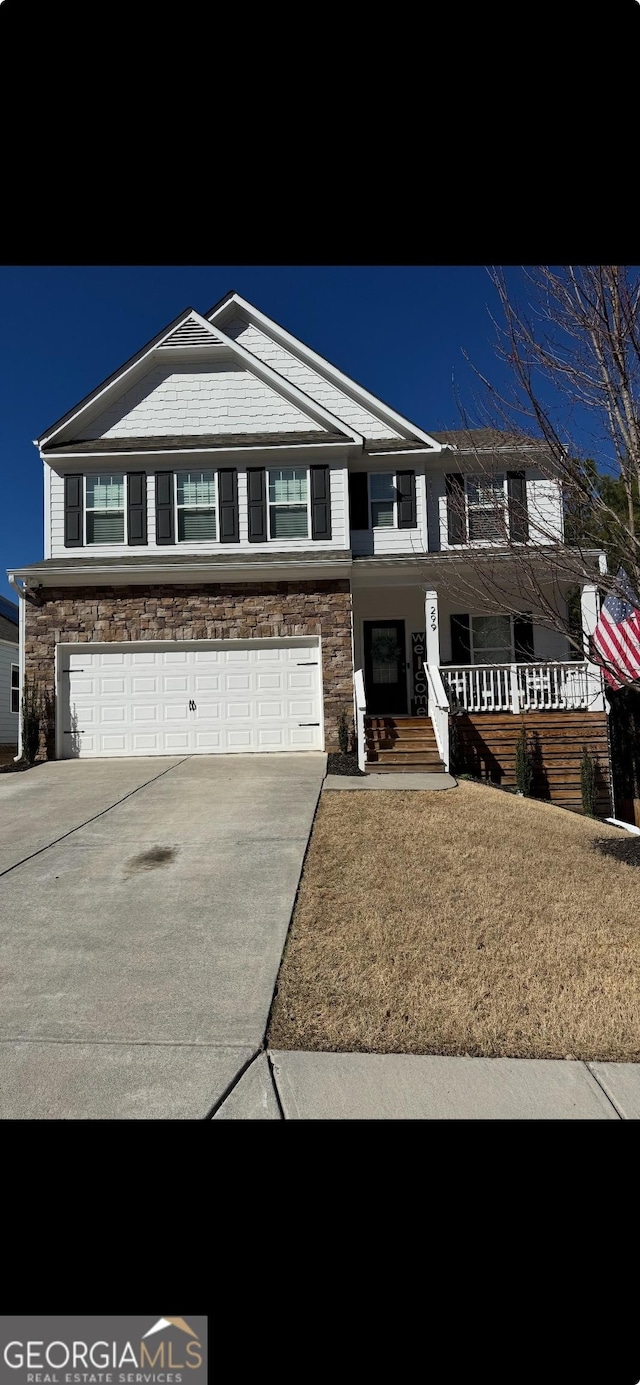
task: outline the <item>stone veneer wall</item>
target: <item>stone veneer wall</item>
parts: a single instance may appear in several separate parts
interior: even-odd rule
[[[321,635],[322,643],[325,729],[325,750],[337,751],[337,718],[342,709],[353,719],[353,678],[350,583],[345,579],[331,581],[158,585],[110,587],[92,586],[39,589],[37,605],[27,601],[25,612],[25,669],[27,676],[38,680],[43,690],[55,691],[54,654],[56,643],[162,640],[241,639],[287,636]],[[47,757],[44,734],[39,758]]]

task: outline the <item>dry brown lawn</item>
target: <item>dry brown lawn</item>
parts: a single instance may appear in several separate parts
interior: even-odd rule
[[[591,846],[597,837],[621,838],[622,832],[556,808],[463,782],[454,790],[436,793],[325,793],[321,798],[273,1005],[268,1040],[273,1048],[624,1060],[640,1061],[640,869],[603,856]]]

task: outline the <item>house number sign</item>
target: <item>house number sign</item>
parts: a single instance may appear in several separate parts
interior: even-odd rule
[[[412,716],[426,716],[428,712],[428,693],[426,676],[423,667],[426,656],[426,638],[424,632],[413,632],[411,637],[412,653]]]

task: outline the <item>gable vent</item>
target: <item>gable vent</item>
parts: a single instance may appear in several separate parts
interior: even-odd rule
[[[219,338],[194,319],[189,319],[179,327],[164,341],[159,349],[193,347],[210,347],[221,344]]]

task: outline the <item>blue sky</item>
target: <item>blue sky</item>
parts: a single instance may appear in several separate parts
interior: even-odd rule
[[[363,267],[198,266],[28,267],[0,268],[0,365],[4,389],[0,422],[0,460],[3,503],[0,512],[0,592],[14,597],[5,577],[6,569],[43,557],[43,467],[32,441],[189,305],[203,312],[232,287],[394,408],[427,430],[461,426],[452,383],[453,372],[468,394],[472,382],[461,352],[466,347],[478,367],[498,374],[493,350],[494,332],[487,310],[494,295],[484,267]]]

